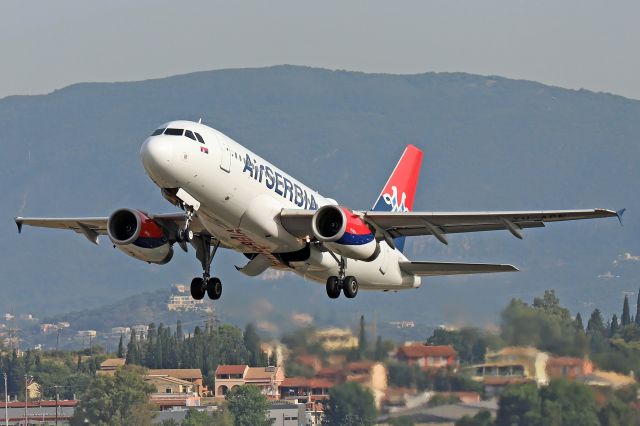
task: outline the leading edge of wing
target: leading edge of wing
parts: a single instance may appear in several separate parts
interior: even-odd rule
[[[436,262],[418,261],[408,262],[399,262],[400,268],[407,273],[420,276],[437,276],[486,273],[507,272],[516,272],[520,270],[511,264],[494,264],[472,263]]]

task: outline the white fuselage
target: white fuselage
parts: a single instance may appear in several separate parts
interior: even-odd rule
[[[338,274],[338,264],[330,253],[311,244],[309,258],[303,261],[289,261],[285,264],[278,254],[296,252],[305,248],[309,242],[289,234],[279,222],[278,215],[282,209],[315,209],[327,204],[337,204],[333,200],[326,198],[215,129],[202,124],[189,121],[173,121],[162,126],[172,128],[187,129],[200,134],[204,139],[204,143],[181,136],[162,135],[149,137],[143,144],[141,150],[141,160],[148,175],[161,188],[181,188],[200,203],[197,215],[205,229],[226,247],[245,253],[260,253],[271,259],[273,267],[291,270],[309,279],[324,283],[328,277]],[[380,256],[369,262],[346,259],[346,274],[356,276],[362,289],[392,290],[419,287],[421,278],[400,271],[398,262],[407,260],[404,254],[380,241]]]

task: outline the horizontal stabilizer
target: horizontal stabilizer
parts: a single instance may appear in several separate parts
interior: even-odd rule
[[[491,273],[498,272],[514,272],[519,270],[512,265],[506,264],[491,264],[469,263],[430,262],[418,262],[400,262],[399,265],[404,272],[420,276],[435,276],[467,274]]]

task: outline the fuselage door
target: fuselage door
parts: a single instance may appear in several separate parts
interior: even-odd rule
[[[231,157],[231,153],[230,149],[228,145],[224,143],[221,143],[221,150],[222,148],[221,157],[220,168],[225,171],[230,173]]]

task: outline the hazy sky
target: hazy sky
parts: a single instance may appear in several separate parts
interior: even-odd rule
[[[84,81],[130,81],[212,69],[265,66],[283,63],[372,72],[415,73],[430,71],[460,71],[534,80],[565,87],[607,91],[640,100],[640,2],[636,0],[607,2],[601,0],[549,1],[491,0],[341,1],[177,1],[149,0],[121,1],[59,0],[55,1],[3,0],[0,6],[0,95],[45,93],[72,83]]]

